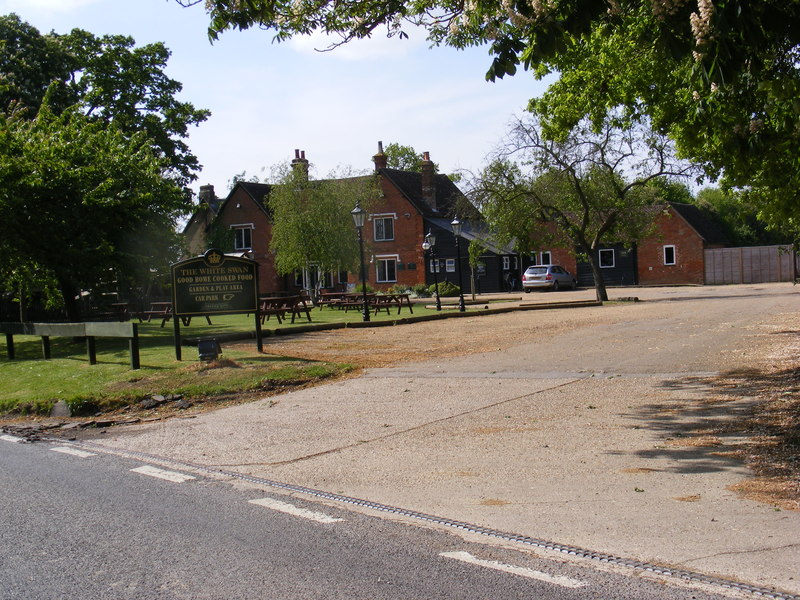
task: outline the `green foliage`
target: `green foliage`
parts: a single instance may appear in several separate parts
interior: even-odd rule
[[[355,270],[359,260],[359,250],[357,234],[350,212],[358,202],[366,210],[379,196],[376,179],[372,176],[333,175],[327,180],[309,180],[306,173],[299,169],[286,168],[278,172],[277,180],[267,200],[273,219],[271,249],[276,253],[275,264],[279,273],[286,274],[314,265],[322,271]]]
[[[192,104],[176,100],[183,86],[164,73],[171,52],[160,42],[136,48],[134,39],[125,36],[109,35],[99,37],[78,28],[65,35],[51,33],[43,36],[34,28],[12,14],[0,17],[0,43],[5,51],[0,56],[3,78],[0,84],[0,109],[25,108],[32,119],[43,102],[45,94],[49,94],[48,108],[57,114],[77,105],[86,117],[106,123],[113,122],[119,130],[129,135],[144,133],[155,154],[165,160],[166,173],[183,186],[195,178],[193,172],[199,169],[199,163],[184,141],[188,134],[188,128],[206,120],[210,114],[207,110],[196,109]],[[48,92],[54,82],[61,84]]]
[[[791,232],[782,232],[780,227],[772,230],[768,229],[768,224],[758,218],[759,208],[759,203],[752,193],[720,188],[705,188],[699,191],[695,203],[702,212],[723,231],[730,245],[735,246],[745,246],[774,245],[788,243],[791,239]]]
[[[607,300],[602,274],[597,264],[597,250],[602,244],[620,243],[631,244],[648,233],[657,214],[656,203],[661,200],[663,190],[672,187],[662,179],[691,173],[691,166],[674,159],[668,141],[635,122],[621,129],[615,120],[605,122],[601,131],[595,131],[590,123],[582,122],[557,143],[543,137],[538,119],[516,122],[496,158],[484,171],[472,194],[502,244],[515,243],[520,253],[550,246],[573,247],[587,257],[593,269],[598,299]]]
[[[800,2],[781,0],[705,0],[694,2],[667,0],[562,1],[490,0],[463,3],[432,0],[386,3],[365,2],[299,3],[292,0],[209,0],[206,5],[210,18],[209,36],[215,39],[223,30],[256,27],[274,31],[278,41],[316,32],[340,35],[332,46],[385,31],[388,36],[405,37],[404,27],[425,28],[430,42],[461,48],[488,44],[492,62],[485,76],[491,80],[514,74],[522,67],[540,78],[555,72],[560,76],[544,96],[531,102],[530,108],[545,119],[545,137],[562,139],[585,117],[598,129],[608,116],[622,111],[624,118],[647,117],[658,131],[671,135],[681,155],[700,163],[712,178],[723,174],[727,184],[747,190],[760,207],[760,218],[773,226],[781,224],[800,236],[794,191],[800,187],[800,72]],[[197,0],[177,0],[184,5]]]
[[[0,181],[0,208],[4,215],[0,228],[0,282],[23,302],[35,291],[45,290],[52,303],[56,288],[71,319],[77,318],[74,299],[78,292],[104,281],[145,284],[179,254],[179,244],[173,228],[191,204],[181,188],[194,179],[198,162],[185,143],[189,127],[203,122],[210,114],[176,99],[182,85],[164,74],[170,52],[160,43],[136,47],[132,38],[121,36],[95,36],[78,28],[66,35],[44,34],[12,14],[0,17]]]
[[[91,120],[72,108],[56,116],[45,103],[33,121],[0,112],[0,212],[5,216],[0,222],[0,245],[4,259],[1,265],[7,273],[16,268],[35,269],[42,277],[56,281],[71,319],[77,318],[73,303],[76,293],[108,277],[110,270],[118,269],[133,276],[148,274],[151,266],[164,260],[174,247],[176,222],[186,206],[183,191],[173,182],[163,177],[164,160],[154,156],[144,134],[126,135],[114,125]]]
[[[428,287],[424,284],[416,284],[411,287],[411,291],[416,297],[420,298],[431,297],[431,293]]]
[[[456,285],[446,280],[438,283],[439,297],[458,297],[460,294],[460,288]],[[433,284],[427,287],[429,296],[435,296],[436,290],[436,284]]]
[[[233,231],[227,226],[215,219],[210,225],[206,238],[206,249],[215,248],[223,252],[234,252],[235,248],[235,243]]]
[[[424,159],[423,154],[418,152],[412,147],[394,143],[390,143],[385,147],[384,152],[387,156],[387,164],[388,168],[396,169],[405,171],[420,172],[422,163]],[[434,163],[434,171],[438,173],[438,165]]]
[[[377,293],[375,289],[367,283],[366,286],[359,282],[355,287],[353,291],[354,293],[363,294],[365,289],[367,294],[372,294]]]

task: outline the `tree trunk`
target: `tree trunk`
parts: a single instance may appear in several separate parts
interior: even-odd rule
[[[59,278],[58,283],[64,304],[66,320],[69,322],[80,322],[81,320],[80,307],[77,299],[78,291],[74,285],[70,282]]]
[[[589,261],[593,275],[595,286],[597,300],[603,302],[608,301],[608,297],[606,288],[602,273],[597,260],[595,252],[589,252]]]

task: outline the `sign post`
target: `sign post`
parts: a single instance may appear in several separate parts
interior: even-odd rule
[[[175,338],[176,359],[181,361],[180,320],[194,316],[208,316],[216,314],[254,314],[258,348],[259,352],[263,351],[260,322],[258,295],[258,264],[251,259],[228,256],[216,249],[210,249],[204,255],[171,264],[172,284],[173,315]]]

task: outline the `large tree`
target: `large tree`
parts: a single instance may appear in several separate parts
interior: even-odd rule
[[[598,257],[600,246],[616,243],[632,244],[648,233],[664,199],[658,184],[664,177],[681,177],[692,173],[693,167],[674,158],[671,143],[665,138],[638,124],[622,128],[609,119],[598,133],[588,121],[582,121],[561,140],[553,141],[542,137],[539,119],[516,120],[495,157],[474,184],[473,197],[502,243],[514,243],[519,251],[529,251],[555,245],[574,247],[591,265],[598,300],[604,301],[608,299]]]
[[[273,177],[274,184],[267,200],[273,224],[271,246],[275,254],[275,266],[279,273],[286,274],[313,267],[323,272],[350,270],[358,263],[359,251],[356,232],[350,212],[357,203],[366,210],[380,195],[374,175],[354,176],[348,173],[332,174],[326,179],[319,180],[309,179],[307,170],[297,167],[281,170]]]
[[[160,42],[137,47],[131,37],[114,35],[98,36],[77,28],[66,34],[49,33],[44,35],[14,14],[0,16],[0,109],[7,110],[25,108],[30,119],[35,116],[52,83],[61,82],[60,86],[49,92],[49,110],[56,113],[74,106],[91,119],[114,124],[120,131],[130,134],[145,132],[147,141],[158,155],[166,159],[168,169],[164,173],[184,186],[194,179],[200,164],[185,142],[190,127],[204,122],[210,113],[178,99],[183,85],[166,75],[165,70],[171,52]]]
[[[514,75],[521,66],[539,77],[557,71],[561,76],[544,97],[532,102],[530,107],[544,117],[544,134],[553,138],[564,136],[587,115],[598,128],[607,115],[623,107],[632,115],[647,115],[656,129],[673,137],[681,154],[702,163],[711,176],[724,175],[731,185],[751,188],[766,222],[792,224],[799,230],[795,191],[800,183],[800,121],[798,53],[800,46],[800,2],[780,0],[483,0],[479,1],[419,0],[412,2],[297,2],[293,0],[206,0],[212,39],[227,29],[258,27],[273,31],[278,41],[317,31],[340,36],[334,44],[368,36],[385,29],[389,35],[402,37],[409,26],[426,28],[430,41],[458,48],[487,44],[492,56],[487,79]],[[200,0],[178,0],[182,5],[195,4]]]
[[[0,144],[3,232],[0,242],[0,286],[23,302],[33,287],[46,292],[57,289],[71,319],[76,318],[75,293],[108,279],[112,269],[116,279],[148,281],[152,269],[163,268],[175,254],[173,231],[177,217],[191,209],[189,193],[180,190],[193,179],[200,164],[185,143],[189,127],[203,122],[210,114],[176,98],[182,85],[164,74],[170,53],[162,43],[137,47],[131,38],[120,36],[96,36],[78,28],[67,34],[44,34],[13,14],[0,16],[0,117],[4,138]],[[121,166],[127,161],[132,166],[129,173]],[[80,149],[78,139],[87,145]]]
[[[0,253],[4,257],[1,266],[7,276],[38,274],[41,279],[54,281],[70,321],[80,318],[76,298],[80,291],[125,273],[130,276],[147,273],[153,265],[162,263],[174,244],[176,220],[185,208],[185,196],[181,188],[163,175],[167,162],[154,154],[144,132],[129,137],[115,125],[91,120],[73,108],[54,115],[45,101],[34,120],[27,120],[20,112],[9,114],[0,111],[0,223]]]

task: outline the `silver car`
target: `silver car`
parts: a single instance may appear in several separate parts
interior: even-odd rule
[[[577,280],[567,270],[560,266],[556,265],[537,265],[528,267],[522,277],[522,285],[525,292],[529,292],[533,289],[551,289],[554,291],[564,288],[576,289],[577,285]]]

